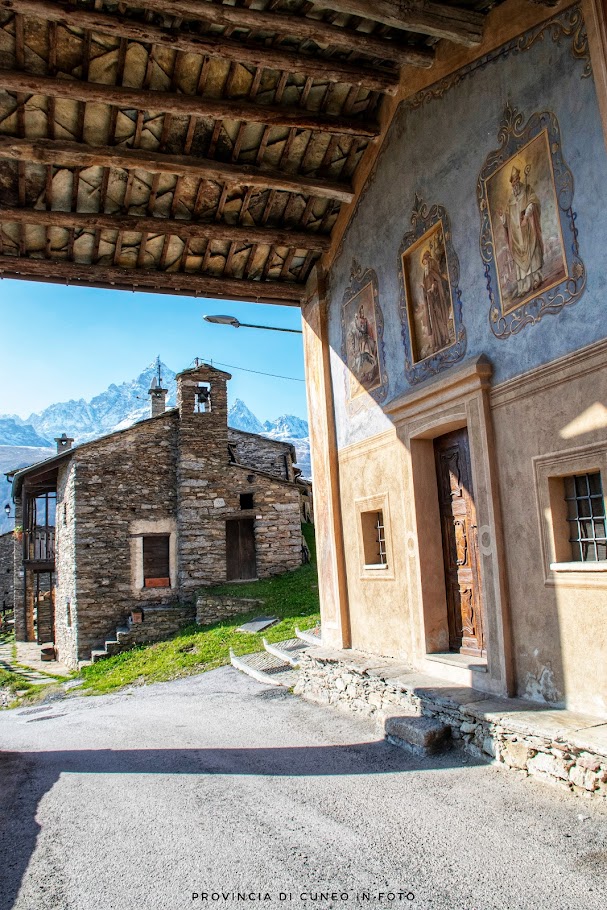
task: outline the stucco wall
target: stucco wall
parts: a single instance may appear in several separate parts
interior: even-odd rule
[[[410,229],[416,194],[428,205],[444,205],[451,222],[453,247],[459,260],[463,324],[467,335],[467,357],[485,353],[494,364],[494,382],[500,382],[606,336],[606,323],[602,317],[607,283],[603,266],[607,234],[604,188],[607,184],[607,158],[593,77],[585,77],[589,56],[576,56],[573,37],[561,30],[557,43],[547,27],[517,38],[429,90],[401,103],[372,174],[329,274],[330,314],[329,333],[339,446],[345,446],[387,430],[390,422],[380,407],[367,406],[349,414],[346,399],[346,369],[342,360],[341,308],[344,293],[349,284],[353,258],[364,268],[374,268],[378,278],[379,302],[384,318],[385,367],[388,379],[387,401],[408,389],[404,368],[405,352],[399,314],[399,246]],[[497,148],[500,123],[507,103],[521,111],[525,123],[535,112],[552,111],[559,120],[564,158],[574,177],[573,207],[579,236],[580,254],[587,271],[587,287],[579,302],[505,339],[497,339],[490,328],[490,304],[479,246],[480,218],[476,195],[478,178],[488,154]]]
[[[551,570],[546,541],[548,469],[565,474],[601,469],[607,490],[607,378],[604,251],[607,239],[605,140],[582,22],[571,8],[559,14],[558,25],[538,26],[402,103],[327,278],[328,343],[323,348],[329,360],[339,471],[338,483],[347,577],[347,599],[352,646],[380,655],[396,656],[429,673],[499,694],[513,694],[607,717],[607,679],[603,670],[607,651],[606,572]],[[488,155],[499,147],[498,132],[506,104],[519,110],[524,124],[535,112],[553,111],[560,126],[563,156],[574,177],[573,203],[580,255],[586,270],[586,287],[578,301],[504,338],[497,338],[490,324],[490,302],[479,244],[481,226],[476,184]],[[469,430],[474,491],[479,514],[480,583],[487,615],[488,665],[475,671],[427,657],[441,648],[440,613],[446,611],[442,551],[432,439],[461,426]],[[401,303],[399,247],[411,224],[416,195],[427,205],[444,205],[450,220],[453,248],[459,260],[459,283],[466,340],[460,363],[425,381],[414,385],[406,377]],[[382,350],[387,390],[378,404],[366,393],[354,402],[349,399],[349,374],[343,356],[342,306],[346,290],[365,269],[375,270],[384,325]],[[361,512],[366,503],[385,512],[389,569],[369,572],[361,561]],[[477,362],[485,354],[493,369],[469,395],[464,378],[457,394],[446,387],[458,367]],[[319,343],[311,326],[306,359],[312,380],[311,409],[321,407],[327,396],[317,375]],[[335,602],[323,602],[323,627],[332,627]],[[320,572],[328,576],[339,568],[338,558]],[[325,431],[322,442],[330,456],[331,441]]]

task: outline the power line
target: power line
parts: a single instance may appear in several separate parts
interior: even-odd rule
[[[205,361],[210,362],[211,365],[215,364],[246,372],[267,376],[273,378],[279,378],[285,380],[292,381],[305,382],[304,378],[290,377],[276,374],[272,374],[261,371],[254,370],[234,365],[211,359]],[[201,358],[201,360],[205,360],[205,358]]]

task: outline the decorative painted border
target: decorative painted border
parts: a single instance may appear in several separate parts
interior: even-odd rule
[[[379,302],[378,280],[376,272],[370,268],[365,269],[353,258],[351,269],[350,282],[343,295],[341,313],[342,359],[345,367],[344,374],[346,397],[349,412],[353,414],[368,404],[368,395],[376,402],[380,403],[385,399],[388,389],[388,378],[385,368],[384,321],[383,315]],[[380,384],[373,389],[352,398],[351,394],[350,377],[347,367],[347,329],[345,321],[345,307],[370,283],[373,291],[375,317],[377,334],[377,353],[379,364]]]
[[[552,112],[534,113],[523,127],[524,115],[508,104],[505,109],[498,133],[499,147],[488,155],[477,182],[477,198],[481,219],[480,250],[485,267],[485,277],[490,300],[490,325],[495,337],[503,339],[519,332],[528,324],[536,324],[545,314],[557,314],[564,306],[576,303],[586,286],[586,271],[579,254],[578,233],[575,213],[572,208],[574,183],[573,176],[563,158],[560,130],[557,118]],[[503,164],[544,131],[547,135],[554,178],[559,218],[568,274],[560,283],[525,301],[519,306],[503,312],[499,300],[499,286],[494,254],[494,246],[487,195],[487,181]]]
[[[405,351],[405,371],[408,381],[412,384],[416,384],[438,373],[461,360],[465,355],[467,344],[466,330],[463,324],[462,313],[461,292],[459,288],[459,261],[453,247],[450,221],[445,208],[435,204],[429,209],[416,193],[414,206],[411,217],[413,229],[405,235],[399,249],[398,271],[399,275],[399,312],[401,320],[401,330]],[[409,320],[407,294],[402,263],[403,255],[440,221],[442,223],[453,312],[455,340],[452,344],[422,360],[414,362],[412,341]]]
[[[571,52],[575,60],[585,61],[581,79],[592,77],[591,59],[587,32],[582,10],[579,6],[575,5],[559,13],[551,19],[539,24],[474,61],[401,102],[395,112],[378,154],[372,165],[370,173],[355,203],[347,225],[335,251],[333,262],[335,263],[343,251],[351,226],[354,222],[362,204],[377,179],[380,163],[391,145],[391,139],[397,127],[400,110],[413,110],[442,97],[451,89],[458,85],[477,71],[508,56],[523,53],[548,37],[560,47],[567,38],[571,43]]]

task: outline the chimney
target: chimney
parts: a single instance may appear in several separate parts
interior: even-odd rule
[[[71,449],[74,439],[68,437],[64,431],[61,436],[54,439],[56,443],[57,449],[58,454],[64,451]]]
[[[148,393],[151,399],[151,416],[154,417],[164,414],[166,407],[166,397],[168,390],[161,386],[161,378],[153,377]]]

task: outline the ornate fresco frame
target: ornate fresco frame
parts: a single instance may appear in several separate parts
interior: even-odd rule
[[[399,248],[398,259],[399,289],[399,312],[401,320],[401,332],[405,350],[405,374],[410,384],[417,384],[458,362],[464,357],[467,346],[467,335],[462,316],[461,292],[459,286],[459,261],[453,246],[450,220],[445,207],[435,204],[429,208],[416,193],[414,206],[411,217],[412,230],[405,235]],[[413,347],[402,256],[439,222],[442,224],[453,313],[455,340],[448,346],[421,360],[414,362]]]
[[[579,254],[578,233],[573,205],[574,178],[563,157],[560,129],[556,115],[551,112],[534,113],[525,124],[523,114],[508,103],[504,111],[498,133],[499,147],[488,155],[477,182],[477,200],[481,216],[480,250],[484,265],[485,278],[490,301],[489,321],[493,334],[501,340],[519,332],[527,325],[538,323],[546,314],[557,314],[563,307],[577,302],[586,286],[586,271]],[[487,182],[510,158],[543,133],[547,133],[557,204],[557,212],[568,274],[557,284],[522,302],[520,306],[503,311],[499,291],[499,281],[494,253],[494,242],[488,203]]]
[[[355,413],[369,404],[367,396],[371,397],[378,404],[385,400],[388,389],[388,377],[385,366],[384,323],[383,313],[379,301],[379,291],[377,273],[371,268],[364,268],[353,258],[351,269],[349,284],[342,297],[341,314],[341,348],[342,360],[345,366],[344,375],[347,407],[350,413]],[[358,395],[353,398],[351,394],[351,382],[347,356],[347,329],[345,315],[345,309],[349,303],[365,289],[370,284],[372,289],[377,337],[377,352],[379,363],[379,371],[380,383],[373,389],[368,391],[363,387],[365,394]]]

